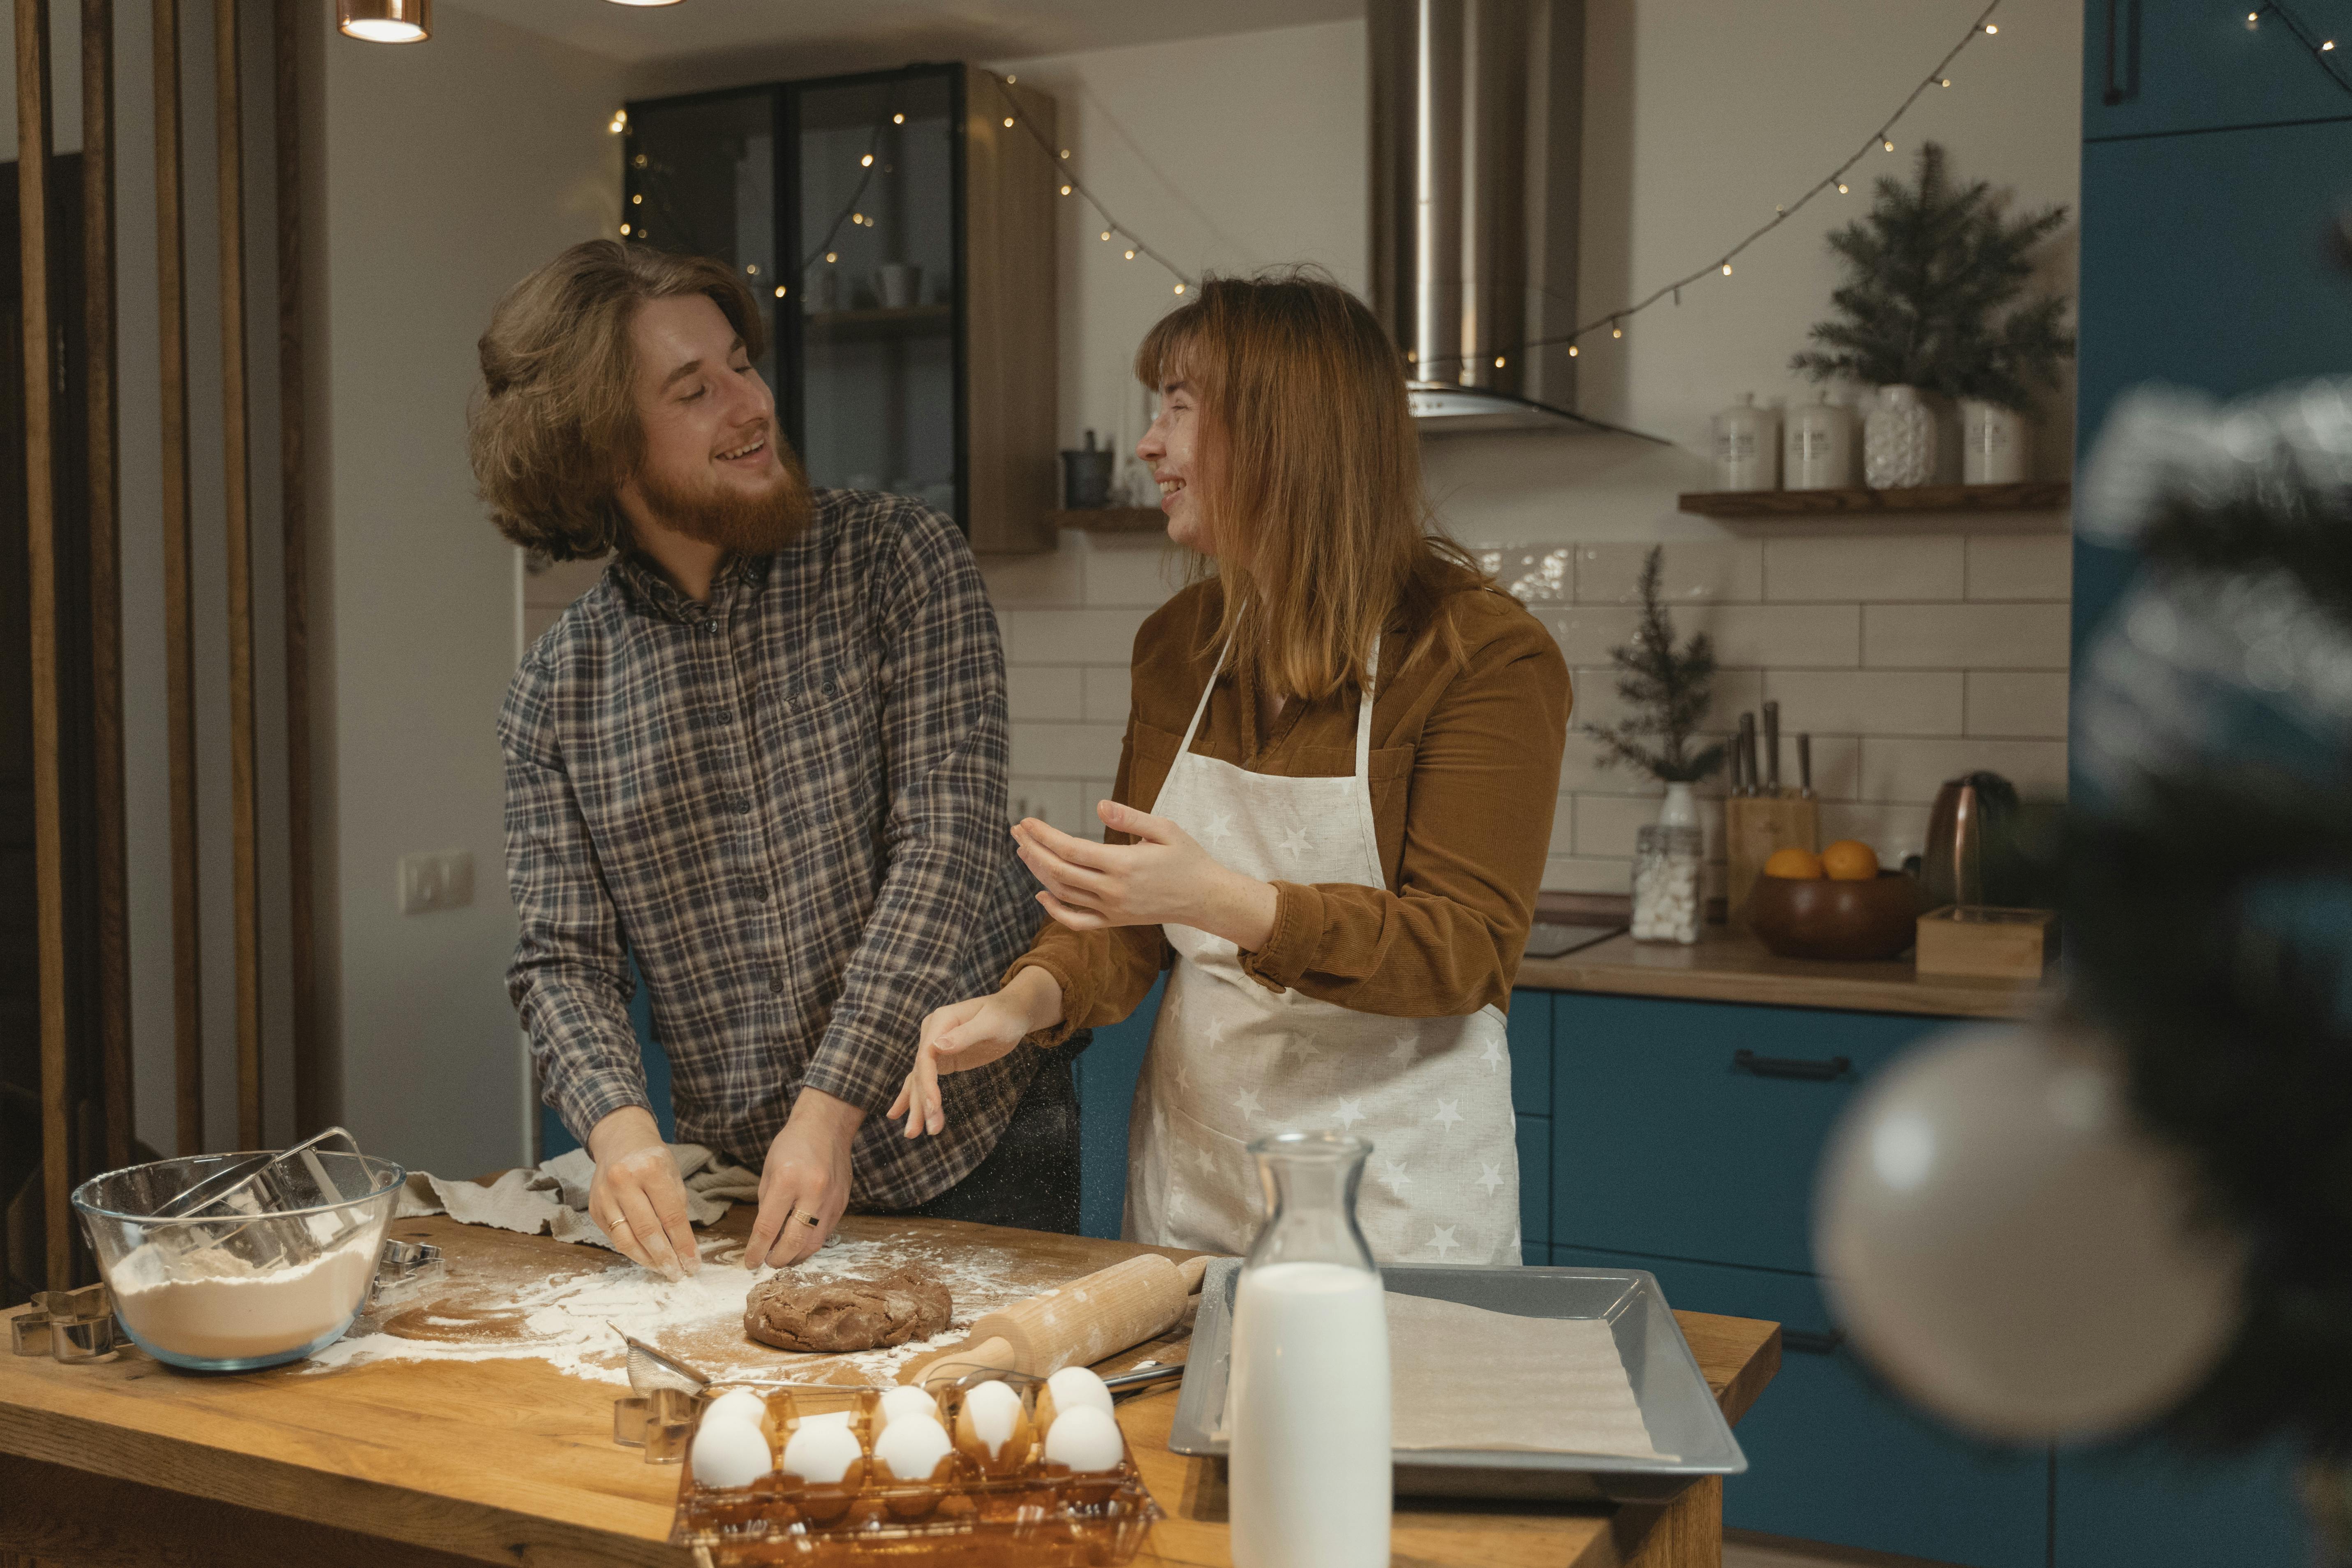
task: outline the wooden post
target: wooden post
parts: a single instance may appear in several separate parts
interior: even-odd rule
[[[84,302],[88,389],[89,553],[93,688],[94,880],[97,908],[97,1036],[100,1057],[107,1167],[131,1163],[133,1094],[127,928],[127,870],[121,688],[116,304],[115,172],[112,0],[81,0]]]
[[[28,545],[38,991],[46,1268],[49,1289],[72,1286],[71,1139],[63,866],[57,551],[56,393],[60,373],[52,312],[48,187],[52,145],[47,0],[16,0],[15,10],[23,343],[26,386],[26,519]]]
[[[291,1006],[290,1031],[297,1139],[328,1126],[317,1037],[311,738],[308,649],[307,516],[302,253],[300,58],[303,28],[313,24],[309,0],[276,0],[273,37],[279,415],[279,462],[283,542]]]
[[[216,148],[219,202],[226,538],[227,574],[238,1147],[256,1150],[264,1146],[259,964],[257,836],[252,566],[246,341],[241,90],[238,7],[232,0],[215,0]]]
[[[205,1152],[200,901],[190,559],[191,530],[186,366],[186,311],[182,157],[179,0],[152,0],[156,172],[162,510],[165,595],[172,879],[176,1142],[180,1155]]]

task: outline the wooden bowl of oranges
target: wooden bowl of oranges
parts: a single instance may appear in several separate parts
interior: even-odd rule
[[[1916,883],[1907,874],[1881,870],[1874,849],[1857,841],[1842,839],[1817,854],[1790,847],[1773,853],[1754,885],[1745,913],[1750,930],[1773,953],[1792,958],[1852,961],[1893,959],[1914,944],[1919,903]]]

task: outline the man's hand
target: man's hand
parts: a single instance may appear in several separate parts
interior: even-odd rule
[[[758,1215],[743,1258],[746,1268],[791,1266],[815,1253],[846,1208],[851,1183],[851,1148],[865,1112],[859,1107],[819,1090],[803,1088],[783,1127],[771,1142],[761,1178]]]
[[[938,1082],[940,1075],[982,1067],[1012,1052],[1028,1035],[1063,1021],[1061,986],[1050,972],[1034,965],[1023,969],[998,993],[950,1005],[928,1014],[921,1026],[917,1060],[887,1115],[905,1118],[905,1136],[912,1140],[927,1131],[935,1136],[944,1130],[943,1108]]]
[[[1273,885],[1224,868],[1174,822],[1104,799],[1097,810],[1106,826],[1139,840],[1128,845],[1103,844],[1066,834],[1035,818],[1025,819],[1012,828],[1022,859],[1045,888],[1038,900],[1055,920],[1075,931],[1168,923],[1186,925],[1231,941],[1244,951],[1258,951],[1272,935],[1278,897]]]
[[[688,1217],[686,1189],[651,1112],[643,1107],[627,1107],[605,1115],[591,1131],[586,1143],[595,1165],[589,1195],[589,1215],[626,1257],[673,1281],[699,1270],[699,1254]]]

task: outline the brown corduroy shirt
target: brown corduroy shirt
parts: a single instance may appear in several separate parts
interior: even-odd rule
[[[1570,675],[1554,638],[1518,602],[1498,590],[1474,586],[1446,600],[1467,658],[1455,661],[1439,639],[1408,668],[1397,670],[1414,637],[1397,627],[1383,637],[1371,726],[1370,787],[1384,888],[1277,882],[1277,917],[1265,947],[1241,961],[1260,983],[1368,1013],[1402,1017],[1463,1016],[1507,1000],[1526,942],[1547,854],[1571,700]],[[1181,591],[1142,626],[1134,645],[1131,710],[1114,790],[1120,803],[1150,811],[1214,662],[1221,594],[1213,580]],[[1286,702],[1268,736],[1258,734],[1257,696],[1246,676],[1222,671],[1192,750],[1260,773],[1295,778],[1352,774],[1358,700],[1352,691],[1312,703]],[[1057,1045],[1075,1029],[1118,1023],[1140,1003],[1172,952],[1159,924],[1081,932],[1050,921],[1005,978],[1032,964],[1048,969],[1063,989],[1065,1022],[1032,1038]]]

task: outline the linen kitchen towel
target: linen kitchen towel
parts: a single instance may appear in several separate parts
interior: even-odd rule
[[[489,1226],[530,1235],[547,1234],[559,1240],[612,1247],[612,1241],[585,1213],[594,1162],[585,1149],[576,1148],[537,1167],[509,1170],[488,1185],[415,1172],[408,1175],[394,1217],[406,1218],[446,1213],[461,1223]],[[667,1145],[686,1186],[688,1217],[696,1226],[709,1226],[722,1217],[732,1202],[757,1203],[759,1175],[698,1143]]]

